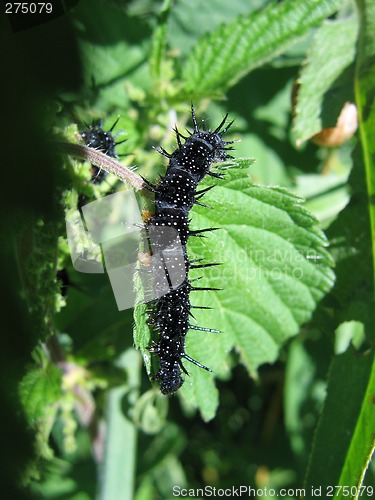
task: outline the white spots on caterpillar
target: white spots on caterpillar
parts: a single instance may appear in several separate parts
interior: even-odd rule
[[[161,248],[160,243],[155,247],[162,252],[164,262],[153,268],[155,272],[159,270],[161,274],[168,274],[169,282],[169,291],[157,300],[155,325],[159,335],[156,351],[159,357],[160,367],[155,377],[160,383],[160,389],[163,394],[172,394],[180,388],[184,380],[183,373],[188,373],[181,361],[184,359],[207,370],[209,369],[185,354],[185,338],[190,326],[189,316],[191,308],[189,294],[192,288],[188,276],[190,264],[186,249],[186,244],[190,235],[189,226],[189,211],[202,193],[197,194],[198,183],[209,173],[212,161],[225,160],[228,156],[225,150],[225,144],[221,137],[230,125],[225,128],[226,116],[215,131],[199,131],[194,109],[192,109],[194,132],[185,138],[176,129],[178,148],[171,156],[165,177],[158,184],[155,191],[155,214],[150,221],[149,226],[158,226],[160,235],[168,239],[167,230],[176,231],[182,247],[181,255],[177,254],[175,245],[168,249]],[[171,275],[179,278],[178,283],[172,283]],[[161,283],[158,275],[154,277]],[[185,139],[184,145],[180,139]]]

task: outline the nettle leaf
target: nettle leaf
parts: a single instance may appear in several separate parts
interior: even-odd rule
[[[61,381],[61,370],[49,362],[44,368],[37,368],[28,372],[22,380],[19,387],[20,398],[28,420],[30,425],[34,425],[47,417],[52,407],[62,396]]]
[[[47,459],[52,459],[53,452],[49,445],[48,440],[55,419],[58,406],[62,396],[61,379],[62,374],[60,369],[51,363],[47,363],[44,367],[32,369],[24,376],[19,385],[19,391],[20,399],[29,427],[35,431],[35,444],[38,455]]]
[[[213,370],[212,374],[192,365],[186,366],[190,374],[179,392],[188,404],[199,408],[204,419],[208,420],[214,417],[218,403],[218,394],[214,382],[215,375],[221,378],[228,377],[233,360],[229,353],[233,350],[239,353],[241,361],[253,377],[261,364],[274,362],[284,341],[298,333],[300,325],[309,320],[319,300],[329,291],[333,284],[332,260],[326,248],[327,240],[317,226],[317,220],[302,206],[302,199],[282,188],[257,186],[252,183],[246,170],[233,169],[225,172],[225,180],[217,181],[217,186],[204,196],[204,203],[214,208],[196,207],[193,212],[191,228],[221,227],[204,238],[189,238],[188,252],[191,259],[203,257],[205,262],[221,262],[222,266],[191,271],[189,278],[202,277],[198,286],[220,288],[220,291],[191,291],[191,305],[208,306],[214,310],[192,310],[198,326],[220,330],[220,334],[191,331],[187,334],[186,351],[191,357],[208,366]],[[139,341],[150,337],[141,329],[136,336]],[[145,354],[148,347],[142,346]],[[138,326],[141,322],[138,314]]]
[[[122,108],[129,96],[124,87],[124,78],[132,79],[146,61],[151,32],[148,26],[137,18],[130,18],[123,10],[118,8],[110,2],[103,2],[99,0],[91,0],[89,9],[85,3],[79,3],[75,9],[73,22],[75,26],[82,64],[84,80],[86,88],[95,95],[97,91],[101,88],[100,99],[96,103],[96,108],[112,105]],[[137,80],[143,84],[149,80],[143,75]],[[100,27],[98,30],[98,19],[100,19]]]
[[[187,91],[198,93],[209,90],[213,91],[224,90],[230,87],[247,73],[285,51],[290,46],[306,35],[311,27],[319,24],[322,20],[336,11],[340,4],[341,0],[312,0],[308,2],[301,0],[287,0],[279,4],[274,3],[258,12],[236,18],[233,22],[221,26],[213,32],[202,38],[191,52],[183,70],[183,77]]]
[[[358,31],[358,17],[354,15],[344,20],[326,22],[317,32],[298,81],[299,85],[294,121],[294,140],[299,144],[317,133],[324,127],[335,125],[344,102],[352,97],[352,77],[339,79],[347,67],[355,60],[355,47]],[[326,93],[331,89],[330,96]],[[322,116],[323,106],[325,117]]]
[[[229,22],[239,16],[244,16],[250,13],[262,9],[270,0],[253,0],[249,3],[242,0],[233,0],[230,2],[224,2],[221,0],[210,0],[210,2],[199,2],[199,8],[197,8],[197,2],[191,2],[188,0],[180,0],[174,3],[170,18],[168,19],[170,45],[179,50],[183,57],[188,56],[195,42],[209,31],[214,31],[220,24]]]

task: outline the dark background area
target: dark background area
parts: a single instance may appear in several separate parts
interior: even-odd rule
[[[33,456],[32,443],[33,436],[26,431],[26,427],[19,404],[17,385],[24,374],[25,365],[30,361],[30,353],[40,335],[37,325],[33,324],[27,310],[26,297],[20,297],[21,285],[19,267],[19,260],[31,254],[33,242],[29,241],[28,225],[36,216],[52,223],[58,219],[57,189],[61,187],[61,172],[59,156],[55,155],[49,137],[54,114],[50,108],[52,100],[60,89],[77,92],[81,84],[81,67],[73,30],[60,2],[53,2],[53,15],[35,16],[19,15],[5,16],[3,1],[0,16],[0,58],[2,62],[2,76],[0,80],[0,92],[1,100],[0,113],[2,152],[2,179],[0,191],[1,235],[0,258],[1,267],[2,347],[0,351],[1,409],[2,418],[1,431],[1,483],[3,498],[19,498],[27,496],[15,486],[28,461]],[[24,252],[15,253],[16,243]],[[78,2],[64,2],[67,7]]]

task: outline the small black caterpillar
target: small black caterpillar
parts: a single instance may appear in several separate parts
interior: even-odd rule
[[[231,158],[227,151],[233,149],[230,145],[234,141],[226,142],[221,138],[233,123],[226,124],[228,114],[214,131],[199,129],[193,106],[191,110],[194,129],[186,138],[175,128],[178,147],[171,155],[160,147],[156,149],[170,160],[165,176],[155,185],[146,181],[148,188],[155,193],[155,214],[147,220],[146,227],[149,233],[153,228],[157,228],[157,236],[153,238],[153,253],[162,252],[166,245],[165,240],[170,238],[167,228],[173,228],[177,231],[181,244],[178,250],[169,245],[168,256],[164,256],[164,264],[151,263],[151,271],[155,277],[156,288],[158,287],[160,272],[164,275],[168,275],[166,260],[178,263],[181,279],[176,287],[170,283],[169,291],[156,301],[153,315],[148,322],[154,326],[159,335],[158,341],[151,346],[150,351],[159,355],[160,368],[153,379],[159,381],[161,392],[166,395],[176,392],[184,382],[183,373],[189,375],[182,362],[183,358],[208,371],[212,370],[185,354],[185,339],[189,329],[216,332],[215,330],[196,326],[190,323],[191,309],[200,307],[191,305],[189,296],[191,291],[202,290],[219,290],[215,288],[194,287],[188,277],[189,270],[217,265],[216,263],[198,263],[198,261],[190,261],[186,249],[189,236],[201,236],[201,233],[218,229],[212,228],[189,230],[189,212],[194,204],[204,205],[198,201],[211,187],[197,191],[198,184],[207,175],[216,178],[223,178],[223,176],[210,171],[211,165]],[[179,259],[182,245],[183,262]]]
[[[87,129],[80,134],[87,146],[96,149],[113,158],[118,158],[118,155],[116,154],[115,147],[125,142],[126,140],[115,142],[118,132],[114,135],[112,133],[119,120],[119,116],[109,130],[105,131],[103,128],[102,119],[96,122],[94,121],[91,125],[87,125]],[[100,184],[104,179],[106,175],[105,171],[93,165],[92,180],[93,184]]]

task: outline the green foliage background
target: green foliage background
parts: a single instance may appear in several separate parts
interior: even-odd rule
[[[18,131],[19,113],[22,109],[23,149],[15,136],[8,137],[9,171],[19,174],[3,193],[4,217],[2,254],[6,335],[3,352],[2,375],[7,451],[4,485],[21,484],[24,497],[71,499],[173,499],[173,486],[192,488],[250,485],[256,488],[306,488],[306,499],[311,497],[311,487],[373,485],[375,475],[370,462],[375,440],[374,303],[375,258],[374,77],[374,34],[375,4],[374,0],[213,1],[81,0],[60,18],[21,32],[11,32],[5,19],[3,32],[4,61],[10,69],[3,96],[14,90],[3,107],[6,127]],[[165,171],[165,163],[151,147],[160,144],[168,150],[176,146],[171,126],[188,127],[190,102],[208,127],[215,128],[226,112],[235,122],[227,139],[240,139],[235,148],[237,167],[224,170],[225,178],[204,199],[214,210],[195,208],[192,225],[223,228],[207,240],[190,243],[189,254],[224,262],[219,274],[205,272],[204,285],[219,286],[223,291],[200,296],[200,305],[214,306],[214,310],[197,314],[198,324],[222,330],[220,335],[189,332],[186,352],[213,368],[214,376],[190,366],[191,374],[177,397],[163,398],[149,382],[140,351],[149,371],[152,363],[147,348],[151,337],[145,319],[145,307],[119,312],[106,276],[81,274],[73,269],[65,237],[65,214],[76,208],[79,196],[91,201],[117,189],[120,183],[110,176],[100,187],[90,184],[90,165],[56,153],[53,139],[77,142],[85,123],[101,118],[106,129],[120,116],[116,128],[127,141],[117,148],[124,166],[136,165],[140,174],[153,181]],[[355,137],[334,149],[319,148],[306,140],[323,128],[334,126],[344,102],[356,102],[360,128]],[[68,276],[67,296],[61,294],[61,276]],[[300,87],[293,107],[291,98],[296,80]],[[336,496],[356,497],[353,489]]]

